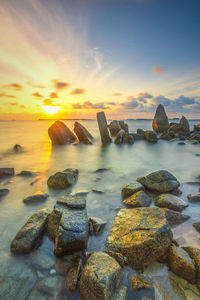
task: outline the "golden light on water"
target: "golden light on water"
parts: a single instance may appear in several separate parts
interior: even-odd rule
[[[58,112],[60,108],[59,106],[43,106],[44,111],[48,114],[54,114]]]

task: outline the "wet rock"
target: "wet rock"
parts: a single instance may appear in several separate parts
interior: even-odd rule
[[[173,132],[167,133],[169,132],[165,132],[160,135],[160,139],[161,139],[169,141],[175,138],[175,134]]]
[[[16,153],[21,153],[23,151],[23,147],[21,145],[17,144],[15,144],[13,148],[13,151]]]
[[[108,126],[111,136],[115,137],[117,134],[122,128],[120,125],[119,121],[115,120],[113,120]]]
[[[97,234],[102,231],[105,226],[107,222],[97,217],[91,217],[89,220],[90,224],[91,223],[93,230],[95,233],[96,234]]]
[[[168,222],[171,227],[173,227],[177,225],[179,225],[187,221],[190,217],[190,216],[180,213],[180,212],[165,208],[161,208],[166,217]]]
[[[119,298],[119,294],[122,287],[123,273],[121,268],[117,261],[104,252],[93,252],[88,258],[81,274],[80,283],[80,291],[81,297],[85,300],[94,300],[98,299],[100,300],[121,299],[127,299],[125,298]]]
[[[114,143],[117,144],[132,144],[134,143],[134,139],[133,136],[127,133],[123,130],[121,129],[117,134],[114,139]]]
[[[197,274],[194,261],[193,261],[185,250],[179,247],[176,247],[173,243],[171,247],[170,247],[168,259],[168,264],[172,272],[188,281],[192,284],[195,284],[196,282],[196,278]]]
[[[157,135],[154,131],[148,130],[144,132],[144,136],[145,140],[146,140],[151,143],[156,143],[158,139],[157,140]]]
[[[82,256],[82,252],[80,251],[76,251],[63,256],[57,257],[55,257],[56,261],[55,267],[56,271],[58,274],[66,276],[66,274],[69,270],[73,263],[77,261],[77,259],[81,258]]]
[[[19,231],[16,235],[11,244],[11,252],[19,254],[25,253],[29,253],[40,244],[42,238],[44,233],[49,214],[49,210],[47,209],[41,209],[34,213],[28,220],[25,224]]]
[[[176,189],[180,186],[180,184],[176,178],[175,176],[174,176],[169,172],[165,170],[161,170],[154,172],[144,177],[141,177],[137,178],[137,182],[141,183],[142,185],[148,189],[156,192],[165,193],[170,192]]]
[[[126,184],[122,187],[122,197],[123,199],[127,198],[131,196],[135,193],[139,191],[143,190],[143,186],[140,183],[136,182],[130,182]]]
[[[196,222],[192,224],[195,229],[200,233],[200,222]]]
[[[49,300],[49,296],[38,291],[33,289],[29,295],[27,300],[37,300],[35,299],[40,300]]]
[[[177,211],[181,211],[189,205],[181,199],[173,195],[169,194],[161,194],[156,198],[155,203],[155,205],[164,208],[168,208]]]
[[[121,127],[121,129],[126,130],[124,131],[128,133],[129,132],[128,128],[128,124],[121,120],[120,119],[119,123]]]
[[[93,137],[85,127],[78,122],[76,121],[74,124],[74,131],[76,134],[78,138],[79,142],[83,143],[84,144],[92,144],[92,142],[94,139]]]
[[[68,143],[72,143],[76,141],[76,137],[70,129],[64,123],[60,121],[56,121],[48,130],[48,133],[50,138],[52,142],[52,144],[57,145],[63,145]]]
[[[86,206],[86,200],[84,196],[85,195],[78,194],[70,195],[72,194],[67,194],[62,196],[57,200],[57,204],[61,204],[65,205],[70,208],[79,209],[84,209]]]
[[[79,172],[77,169],[73,169],[69,168],[62,172],[58,172],[48,178],[47,185],[52,188],[57,189],[63,189],[69,186],[74,184],[77,181]]]
[[[0,198],[3,197],[9,193],[9,189],[0,189]]]
[[[157,131],[158,132],[165,132],[167,131],[169,127],[169,123],[168,118],[165,111],[164,106],[161,104],[159,104],[156,110],[156,111],[152,124],[153,130]]]
[[[99,194],[101,194],[105,193],[105,191],[101,189],[97,188],[92,188],[92,192]]]
[[[127,205],[131,206],[132,207],[146,207],[150,205],[152,200],[144,191],[138,191],[128,198],[126,198],[123,202]]]
[[[183,247],[184,250],[188,253],[190,257],[195,263],[197,274],[197,287],[200,291],[200,249],[191,247]]]
[[[160,208],[156,207],[151,207],[148,208],[121,209],[117,215],[108,235],[106,245],[106,250],[118,252],[127,257],[129,263],[132,267],[137,269],[147,266],[154,261],[164,253],[171,243],[172,239],[172,233],[167,221],[163,213]]]
[[[139,275],[132,275],[131,278],[131,283],[132,289],[134,292],[138,290],[145,289],[153,289],[153,284],[151,280],[149,279],[151,278],[146,278],[145,276]]]
[[[24,170],[22,171],[18,174],[17,175],[17,176],[28,177],[35,177],[39,175],[41,173],[33,171]]]
[[[144,140],[144,138],[145,140],[144,135],[135,133],[131,133],[128,135],[131,135],[133,137],[134,141],[140,140]]]
[[[14,176],[15,175],[14,170],[14,168],[0,168],[0,179],[5,178],[10,176]]]
[[[115,251],[111,251],[107,250],[109,251],[105,251],[108,255],[114,258],[119,264],[122,268],[129,263],[128,262],[128,261],[126,257],[124,257],[121,253],[113,252]]]
[[[139,128],[138,130],[137,128],[137,134],[145,136],[144,135],[145,131],[144,130]]]
[[[107,168],[100,168],[96,170],[95,173],[102,173],[110,170]]]
[[[81,260],[79,257],[72,265],[69,270],[67,275],[66,282],[67,289],[71,291],[75,291],[77,288],[78,283],[80,276],[82,264],[81,266]]]
[[[45,193],[41,193],[39,192],[35,194],[28,197],[24,199],[23,200],[24,203],[28,204],[32,204],[44,202],[49,196],[49,195]]]
[[[200,202],[200,192],[192,194],[189,194],[187,197],[189,201],[189,202],[193,203],[197,203]]]
[[[187,119],[183,116],[182,117],[179,123],[174,123],[170,124],[170,126],[168,130],[168,133],[172,133],[173,132],[177,137],[181,136],[188,137],[190,134],[189,124]]]
[[[37,253],[31,257],[31,262],[33,266],[37,269],[44,270],[49,270],[54,266],[55,262],[54,257],[51,255],[43,251],[37,251]]]
[[[38,282],[36,286],[36,290],[45,294],[48,296],[48,299],[52,299],[54,300],[59,299],[62,289],[64,285],[64,278],[58,275],[57,276],[53,276],[47,277],[44,278],[39,281]]]
[[[102,144],[108,144],[112,142],[112,141],[109,135],[107,121],[105,115],[105,113],[103,112],[98,112],[97,115],[97,120],[100,132]]]

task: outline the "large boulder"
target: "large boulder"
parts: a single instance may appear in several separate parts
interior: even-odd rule
[[[167,131],[169,127],[169,123],[168,118],[165,111],[164,106],[161,104],[159,104],[156,110],[156,111],[152,124],[153,130],[157,131],[158,132],[165,132]]]
[[[139,191],[137,192],[131,196],[127,198],[123,201],[126,205],[128,205],[132,207],[146,207],[150,205],[152,201],[152,199],[143,191]]]
[[[180,120],[180,125],[183,132],[189,133],[190,132],[190,128],[188,120],[183,116],[182,117]]]
[[[106,245],[107,250],[118,252],[127,257],[129,264],[134,268],[139,269],[147,266],[154,261],[163,254],[170,245],[172,241],[173,236],[172,232],[164,215],[161,209],[157,207],[152,207],[146,208],[121,209],[117,215],[108,235]]]
[[[106,300],[117,299],[126,300],[126,293],[122,293],[122,288],[123,274],[122,269],[115,259],[111,257],[107,254],[103,252],[93,252],[88,258],[81,274],[80,283],[80,292],[82,299],[87,300]],[[121,297],[118,296],[121,294]]]
[[[115,137],[120,130],[122,129],[120,125],[119,121],[115,120],[113,120],[108,126],[110,133],[111,136]]]
[[[131,196],[135,193],[139,191],[143,190],[143,186],[140,183],[136,182],[130,182],[126,183],[122,188],[122,192],[121,190],[122,196],[123,199],[127,198]]]
[[[11,244],[11,252],[19,254],[29,253],[40,244],[41,241],[45,230],[47,221],[49,216],[50,211],[46,209],[42,209],[40,210],[39,210],[31,216],[25,224],[19,231],[16,235]]]
[[[94,139],[93,137],[89,132],[83,125],[76,121],[74,124],[74,131],[76,134],[78,138],[79,142],[83,143],[84,144],[92,144],[93,139]]]
[[[160,194],[155,200],[155,205],[164,208],[168,208],[177,211],[181,211],[189,205],[181,199],[176,196],[175,196],[171,194]]]
[[[175,134],[175,136],[186,137],[189,135],[190,135],[190,128],[188,120],[183,116],[182,117],[179,123],[171,123],[169,128],[168,131],[169,134]]]
[[[76,141],[76,137],[73,133],[64,123],[60,121],[56,121],[48,130],[48,133],[50,138],[52,142],[52,144],[59,145],[63,145],[68,143],[72,143]]]
[[[52,212],[49,217],[47,229],[48,236],[55,242],[54,251],[55,255],[64,255],[67,253],[86,248],[88,239],[89,229],[87,212],[85,206],[86,201],[84,197],[79,195],[80,196],[65,195],[60,198],[57,202]],[[84,199],[80,200],[81,196]],[[74,206],[72,203],[74,200]]]
[[[58,172],[48,178],[47,184],[50,188],[59,189],[63,189],[72,185],[77,181],[79,172],[77,169],[68,168],[61,172]]]
[[[137,178],[137,181],[142,184],[146,188],[155,192],[165,193],[173,191],[177,189],[180,185],[180,184],[178,181],[175,176],[174,176],[169,172],[165,170],[160,170],[149,174],[146,176]]]
[[[144,136],[145,140],[151,143],[156,143],[158,139],[157,140],[157,136],[156,132],[149,130],[148,130],[144,132]]]
[[[101,137],[102,144],[109,144],[113,141],[112,140],[109,135],[107,122],[106,117],[104,112],[98,112],[97,115],[97,120],[98,124]]]
[[[10,176],[14,176],[15,175],[14,168],[0,168],[0,179],[5,178]]]

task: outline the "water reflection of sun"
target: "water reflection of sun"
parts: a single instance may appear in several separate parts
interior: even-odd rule
[[[46,105],[48,106],[43,106],[44,109],[46,113],[50,114],[54,114],[57,113],[60,107],[58,106],[50,106]]]

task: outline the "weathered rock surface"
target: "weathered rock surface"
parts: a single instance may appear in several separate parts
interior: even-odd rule
[[[133,136],[126,132],[122,129],[121,129],[114,138],[114,143],[117,144],[132,144],[134,143],[134,139]]]
[[[28,220],[25,224],[19,231],[16,235],[11,244],[11,252],[20,254],[23,253],[29,253],[40,244],[42,238],[44,233],[49,214],[49,210],[45,209],[41,209],[34,213]]]
[[[157,135],[154,131],[148,130],[144,132],[144,136],[145,140],[146,140],[151,143],[156,143],[158,139],[157,136]]]
[[[180,125],[182,129],[183,132],[189,133],[190,132],[190,128],[188,120],[183,116],[182,117],[180,120]]]
[[[98,112],[97,115],[97,120],[100,132],[102,144],[108,144],[112,142],[112,141],[109,135],[107,121],[105,115],[105,113],[103,112]]]
[[[126,265],[128,264],[127,258],[125,257],[120,253],[114,252],[115,251],[111,251],[107,250],[109,251],[105,251],[108,255],[114,258],[119,264],[122,268]]]
[[[166,140],[169,141],[175,138],[175,136],[174,132],[165,132],[160,135],[160,139]]]
[[[108,126],[111,136],[115,137],[117,134],[122,128],[120,125],[119,121],[115,120],[113,120]]]
[[[152,200],[144,191],[139,191],[135,193],[131,196],[127,198],[123,201],[126,205],[128,205],[132,207],[146,207],[150,205]]]
[[[179,225],[187,221],[190,217],[190,216],[180,213],[180,212],[165,208],[161,208],[166,217],[169,224],[169,225],[173,227],[174,226]]]
[[[169,127],[169,123],[168,118],[165,111],[164,106],[161,104],[159,104],[156,110],[156,111],[152,124],[153,130],[157,131],[158,132],[165,132],[167,131]]]
[[[129,135],[132,135],[134,140],[135,141],[140,140],[144,140],[145,139],[143,134],[133,133],[129,133]]]
[[[174,176],[169,172],[165,170],[161,170],[149,174],[148,176],[142,177],[137,178],[137,181],[150,190],[162,193],[165,193],[170,192],[176,189],[180,186],[180,184],[176,178],[175,176]]]
[[[69,270],[67,274],[66,283],[67,289],[69,289],[71,291],[75,291],[77,287],[81,271],[81,267],[82,267],[81,263],[81,259],[79,257],[72,265]]]
[[[122,197],[123,199],[127,198],[131,196],[135,193],[139,191],[143,190],[143,186],[140,183],[136,182],[130,182],[126,184],[122,187]]]
[[[23,202],[27,204],[33,204],[43,202],[49,197],[49,195],[45,193],[41,193],[39,192],[35,194],[27,197],[28,198],[23,199]]]
[[[190,134],[189,122],[188,121],[183,115],[179,123],[171,123],[169,129],[168,128],[168,133],[173,133],[176,135],[174,136],[180,137],[178,136],[183,137],[188,137]]]
[[[188,253],[190,257],[195,263],[195,265],[197,273],[197,279],[196,277],[197,285],[197,286],[200,291],[200,249],[191,247],[183,247],[184,250]]]
[[[146,278],[145,276],[139,275],[132,275],[131,278],[131,286],[133,291],[135,291],[143,289],[153,289],[153,284],[151,280],[149,279],[151,278]]]
[[[189,205],[181,199],[171,194],[160,194],[155,200],[155,205],[162,208],[168,208],[177,211],[181,211]]]
[[[172,242],[172,233],[167,221],[163,213],[160,208],[156,207],[152,207],[148,208],[121,209],[117,215],[107,238],[106,246],[107,250],[116,251],[127,257],[129,264],[134,268],[142,268],[148,265],[154,261],[163,254]]]
[[[48,178],[47,185],[52,188],[57,189],[63,189],[69,186],[74,184],[77,181],[79,172],[77,169],[73,169],[69,168],[62,172],[58,172]]]
[[[128,133],[129,131],[128,126],[127,122],[126,124],[123,120],[120,120],[119,123],[121,127],[121,129],[126,130],[124,131]]]
[[[57,145],[63,145],[68,143],[72,143],[76,141],[76,137],[70,129],[64,123],[60,121],[56,121],[48,130],[48,133],[50,138],[52,142],[52,144]]]
[[[196,222],[192,224],[195,229],[200,233],[200,222]]]
[[[9,193],[9,189],[0,189],[0,198],[8,194]]]
[[[93,230],[95,233],[96,234],[97,234],[102,231],[105,226],[107,222],[97,217],[91,217],[89,220],[89,221],[92,226]]]
[[[80,292],[82,299],[87,300],[103,300],[120,299],[125,300],[125,297],[118,297],[121,292],[123,276],[122,270],[120,266],[115,259],[114,259],[107,254],[103,252],[93,252],[88,258],[81,274],[80,283]]]
[[[14,176],[15,175],[14,168],[0,168],[0,179],[5,178],[10,176]]]
[[[26,170],[21,171],[18,175],[17,173],[17,176],[30,177],[35,177],[39,175],[41,173],[38,172]]]
[[[78,138],[79,142],[80,142],[84,144],[92,144],[92,142],[94,139],[93,137],[89,132],[83,125],[76,121],[74,124],[74,131],[76,134]]]
[[[190,194],[187,196],[189,201],[190,202],[195,203],[200,202],[200,192],[192,194]]]
[[[197,274],[194,261],[193,261],[185,250],[179,247],[176,247],[173,243],[171,247],[170,247],[168,259],[168,264],[171,270],[177,275],[183,278],[188,281],[192,284],[195,284],[196,282],[196,278]]]

